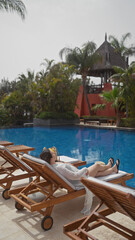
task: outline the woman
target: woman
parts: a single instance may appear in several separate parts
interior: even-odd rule
[[[74,185],[75,189],[78,190],[84,188],[84,185],[80,182],[81,177],[85,177],[88,178],[89,176],[94,177],[96,177],[108,175],[114,172],[114,173],[118,173],[119,165],[120,162],[118,158],[116,162],[116,163],[112,168],[112,166],[114,162],[113,158],[110,158],[107,165],[96,163],[93,165],[87,168],[88,167],[81,168],[83,169],[78,169],[69,163],[65,163],[58,161],[57,160],[57,155],[56,151],[53,150],[55,149],[48,149],[44,148],[42,153],[40,154],[40,158],[44,160],[50,164],[53,167],[70,182]],[[82,213],[86,215],[87,215],[90,213],[90,209],[92,205],[93,198],[93,194],[86,188],[86,193],[85,197],[84,206],[81,212]]]
[[[87,176],[96,177],[105,176],[110,174],[114,172],[114,173],[118,173],[119,166],[120,162],[118,158],[116,162],[116,163],[113,167],[114,162],[113,158],[110,158],[107,165],[105,165],[98,163],[98,162],[87,168],[88,167],[81,168],[83,169],[78,169],[69,163],[58,162],[57,159],[57,155],[56,151],[53,151],[45,148],[41,154],[40,153],[40,158],[46,161],[66,178],[69,180],[80,180],[82,176],[83,177],[89,177]]]

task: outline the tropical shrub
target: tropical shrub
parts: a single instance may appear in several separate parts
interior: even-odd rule
[[[69,119],[67,120],[73,119],[77,119],[78,117],[78,115],[73,112],[60,113],[56,112],[41,112],[40,114],[36,115],[37,118],[44,119]]]
[[[3,94],[0,101],[2,107],[3,115],[1,112],[1,124],[17,125],[21,125],[25,122],[33,121],[33,115],[38,115],[41,119],[48,118],[61,118],[72,119],[76,117],[73,112],[76,104],[76,100],[81,81],[80,79],[73,79],[74,71],[74,67],[65,64],[59,63],[47,68],[46,72],[43,71],[34,75],[34,72],[27,71],[27,77],[23,74],[19,75],[18,79],[19,80],[12,85],[8,81],[4,81],[0,86],[0,90]],[[6,118],[4,117],[6,113]]]
[[[81,81],[80,79],[75,79],[73,78],[74,72],[74,68],[73,66],[69,66],[66,64],[59,63],[54,65],[53,65],[49,71],[48,69],[46,74],[45,74],[37,80],[37,86],[36,86],[38,94],[36,100],[35,98],[35,103],[38,103],[39,107],[37,108],[37,112],[38,114],[42,112],[53,112],[62,113],[75,111],[74,110],[76,104],[76,100]]]
[[[122,118],[120,122],[120,127],[124,127],[135,128],[135,118]]]

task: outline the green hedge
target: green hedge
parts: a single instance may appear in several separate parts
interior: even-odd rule
[[[45,119],[77,119],[78,117],[78,115],[73,112],[60,113],[54,112],[41,112],[40,114],[36,115],[36,118]]]
[[[126,127],[135,128],[135,118],[122,118],[120,122],[120,127]]]

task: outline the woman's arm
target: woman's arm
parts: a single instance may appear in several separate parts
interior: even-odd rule
[[[87,175],[88,171],[86,167],[82,168],[83,169],[78,169],[72,166],[73,165],[63,164],[57,164],[56,170],[62,174],[65,178],[72,180],[80,180],[81,177],[85,175]]]

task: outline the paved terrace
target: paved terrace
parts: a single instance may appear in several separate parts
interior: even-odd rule
[[[23,211],[17,211],[15,208],[15,203],[13,199],[5,200],[2,198],[1,193],[4,189],[0,188],[0,240],[12,240],[16,239],[23,240],[64,240],[69,239],[63,232],[63,225],[75,220],[84,216],[79,212],[82,210],[84,202],[84,196],[65,202],[54,207],[52,215],[54,222],[52,229],[46,232],[41,228],[41,221],[43,217],[42,215],[36,212],[32,213],[28,212],[25,208]],[[121,240],[126,239],[121,236],[104,227],[100,227],[99,229],[93,230],[95,237],[99,237],[99,239],[104,240]],[[135,231],[135,224],[132,220],[125,216],[118,213],[116,213],[111,216],[112,219],[115,219],[123,225],[129,227]],[[23,182],[19,181],[19,186],[17,182],[13,187],[20,186],[20,184],[24,184],[24,179]],[[97,204],[98,201],[95,197],[92,208]],[[41,199],[42,196],[38,194],[33,196],[35,197]],[[29,182],[25,180],[25,183]]]

